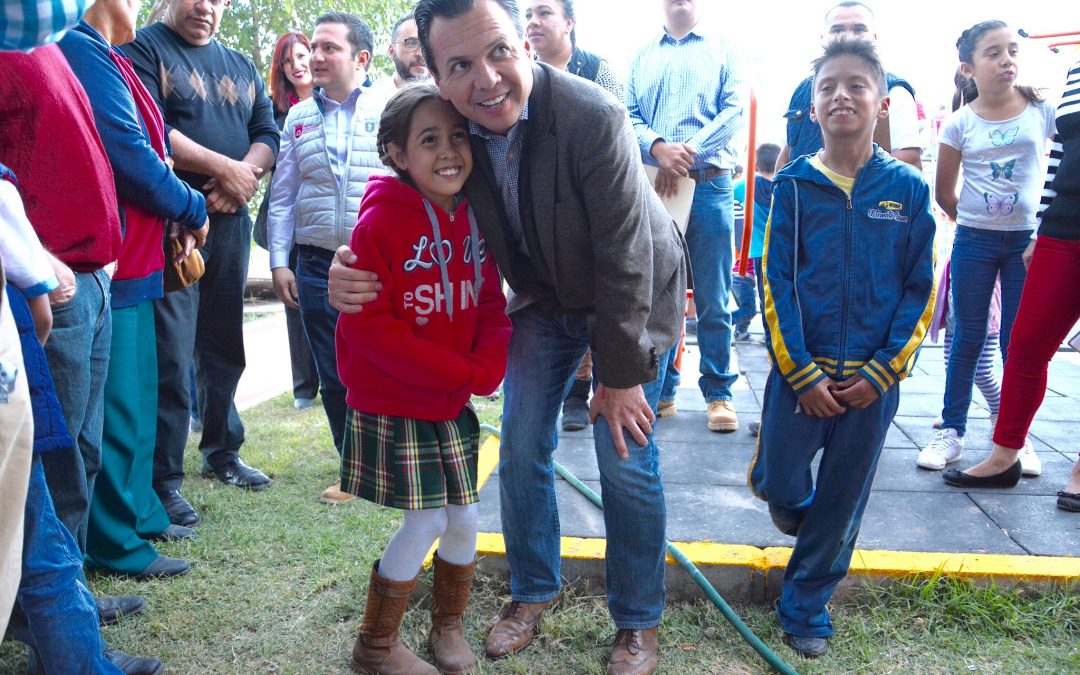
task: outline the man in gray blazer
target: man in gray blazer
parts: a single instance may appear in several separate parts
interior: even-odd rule
[[[561,590],[559,531],[551,458],[556,442],[556,422],[563,397],[584,353],[591,345],[599,384],[593,399],[594,435],[605,509],[608,604],[618,632],[608,672],[652,672],[656,665],[657,635],[664,605],[665,507],[652,428],[663,375],[678,342],[685,300],[687,268],[683,240],[646,179],[626,109],[600,87],[531,60],[515,0],[421,0],[414,12],[425,57],[443,96],[469,119],[475,167],[464,188],[487,244],[512,290],[508,308],[514,327],[505,382],[499,476],[503,528],[511,574],[512,601],[488,636],[486,651],[490,658],[504,657],[529,645],[543,611],[558,600]],[[360,311],[359,304],[374,297],[373,275],[337,264],[330,270],[331,303],[343,312]],[[347,249],[338,249],[342,260],[353,260]]]

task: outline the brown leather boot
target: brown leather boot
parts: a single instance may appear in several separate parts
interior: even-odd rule
[[[371,571],[368,595],[361,628],[353,648],[350,664],[353,672],[374,675],[439,675],[437,670],[411,652],[399,639],[399,631],[401,622],[416,584],[416,579],[405,582],[392,581],[378,574],[378,560]]]
[[[476,567],[476,561],[466,565],[454,565],[439,558],[436,552],[434,559],[434,570],[432,624],[429,636],[429,644],[434,654],[436,665],[441,673],[449,675],[458,675],[471,672],[477,667],[477,661],[464,635],[462,620],[470,595]]]

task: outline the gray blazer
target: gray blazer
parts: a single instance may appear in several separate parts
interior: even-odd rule
[[[627,388],[657,379],[657,356],[676,344],[680,337],[688,272],[685,242],[647,179],[625,106],[595,84],[538,63],[533,66],[534,78],[519,182],[522,223],[532,265],[512,245],[502,204],[483,139],[472,136],[475,169],[463,188],[477,215],[486,244],[514,292],[508,313],[538,301],[550,304],[554,310],[588,316],[594,362],[599,381],[610,387]]]

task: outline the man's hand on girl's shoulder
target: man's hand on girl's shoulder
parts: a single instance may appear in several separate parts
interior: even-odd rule
[[[335,253],[328,277],[328,297],[330,305],[341,313],[354,314],[362,311],[362,306],[375,300],[382,287],[376,274],[370,271],[354,269],[350,266],[357,262],[357,257],[348,246],[340,246]]]

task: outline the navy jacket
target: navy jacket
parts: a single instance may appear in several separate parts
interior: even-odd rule
[[[763,257],[766,337],[773,364],[799,395],[827,376],[844,380],[859,372],[882,394],[910,373],[933,312],[935,291],[933,261],[936,224],[930,210],[929,188],[916,170],[894,159],[875,145],[875,153],[857,175],[850,198],[804,157],[795,158],[776,177]]]
[[[56,394],[55,385],[49,369],[44,349],[36,336],[32,316],[25,298],[17,288],[8,283],[6,294],[19,332],[23,358],[23,366],[30,394],[34,423],[34,453],[38,454],[62,448],[70,448],[75,445],[69,434],[61,406]]]

